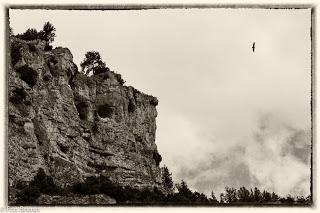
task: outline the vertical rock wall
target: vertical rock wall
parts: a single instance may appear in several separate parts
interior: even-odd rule
[[[44,51],[45,43],[39,40],[26,42],[12,37],[10,42],[12,63],[9,60],[8,81],[8,139],[9,201],[14,196],[17,180],[30,181],[41,166],[48,175],[52,176],[57,184],[62,187],[69,186],[84,179],[89,176],[105,175],[115,182],[133,187],[140,188],[156,186],[162,188],[159,165],[161,159],[155,143],[156,121],[157,112],[155,107],[158,103],[156,98],[142,93],[132,87],[123,86],[120,82],[121,76],[111,71],[90,77],[84,76],[78,72],[71,53],[68,49],[59,47],[49,51]]]

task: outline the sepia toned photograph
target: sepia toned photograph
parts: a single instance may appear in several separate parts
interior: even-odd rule
[[[313,207],[313,148],[314,8],[310,6],[235,5],[161,6],[153,5],[83,6],[7,6],[6,82],[7,94],[7,173],[8,206],[118,206],[192,207],[196,206],[217,207],[249,206],[298,207]]]

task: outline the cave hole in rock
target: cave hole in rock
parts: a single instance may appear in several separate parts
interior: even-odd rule
[[[89,104],[86,102],[82,102],[78,104],[77,103],[76,107],[79,114],[80,119],[83,120],[87,120],[89,112]]]
[[[27,96],[27,92],[22,88],[16,88],[16,89],[12,91],[12,95],[9,97],[9,101],[12,103],[17,104],[22,104],[25,100]]]
[[[102,105],[101,105],[97,107],[97,112],[100,117],[103,118],[111,117],[113,113],[113,109],[110,105],[106,104]]]
[[[38,74],[37,73],[35,70],[26,65],[23,66],[17,69],[17,72],[21,74],[20,75],[21,79],[27,83],[31,88],[35,85],[36,85],[37,81]]]

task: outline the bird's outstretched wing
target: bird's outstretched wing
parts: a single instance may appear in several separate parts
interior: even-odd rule
[[[255,43],[254,41],[252,48],[253,52],[255,51]]]

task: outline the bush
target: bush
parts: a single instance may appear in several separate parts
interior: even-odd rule
[[[38,187],[34,186],[28,186],[24,188],[19,192],[17,194],[17,204],[23,204],[21,205],[28,204],[36,204],[37,200],[40,196],[40,191]]]
[[[18,180],[15,187],[18,189],[20,189],[20,190],[26,187],[27,187],[28,183],[26,181]]]
[[[60,194],[64,191],[57,186],[56,186],[52,178],[52,177],[46,175],[43,169],[41,168],[40,167],[37,173],[34,177],[32,181],[27,185],[26,184],[21,182],[20,180],[16,186],[23,189],[21,191],[17,193],[17,203],[20,204],[35,204],[41,193],[51,195]]]
[[[157,106],[158,104],[158,99],[156,97],[152,97],[150,101],[150,104],[154,106]]]
[[[52,177],[46,175],[43,169],[41,168],[40,167],[37,174],[34,178],[30,183],[29,185],[35,187],[39,188],[40,192],[46,194],[59,194],[60,190],[61,189],[57,186],[55,184]]]
[[[43,27],[43,29],[39,32],[35,29],[28,29],[22,34],[20,34],[16,35],[16,37],[26,41],[29,41],[39,39],[45,41],[49,42],[47,43],[51,43],[53,42],[56,35],[55,34],[55,28],[50,22],[46,22]]]
[[[26,32],[25,32],[22,34],[18,34],[16,37],[21,39],[27,41],[35,40],[40,38],[40,34],[36,31],[38,30],[31,28],[33,29],[27,29]]]
[[[111,182],[108,178],[103,176],[97,177],[88,177],[84,182],[75,184],[73,186],[73,192],[79,194],[87,195],[94,194],[104,194],[109,196],[115,199],[119,203],[125,203],[128,201],[132,203],[142,203],[161,202],[165,200],[165,195],[159,190],[155,187],[153,190],[145,189],[141,191],[137,189],[127,186],[123,187],[117,184]]]
[[[119,74],[118,73],[114,73],[115,77],[117,80],[119,84],[123,85],[125,82],[122,78],[123,77]]]

